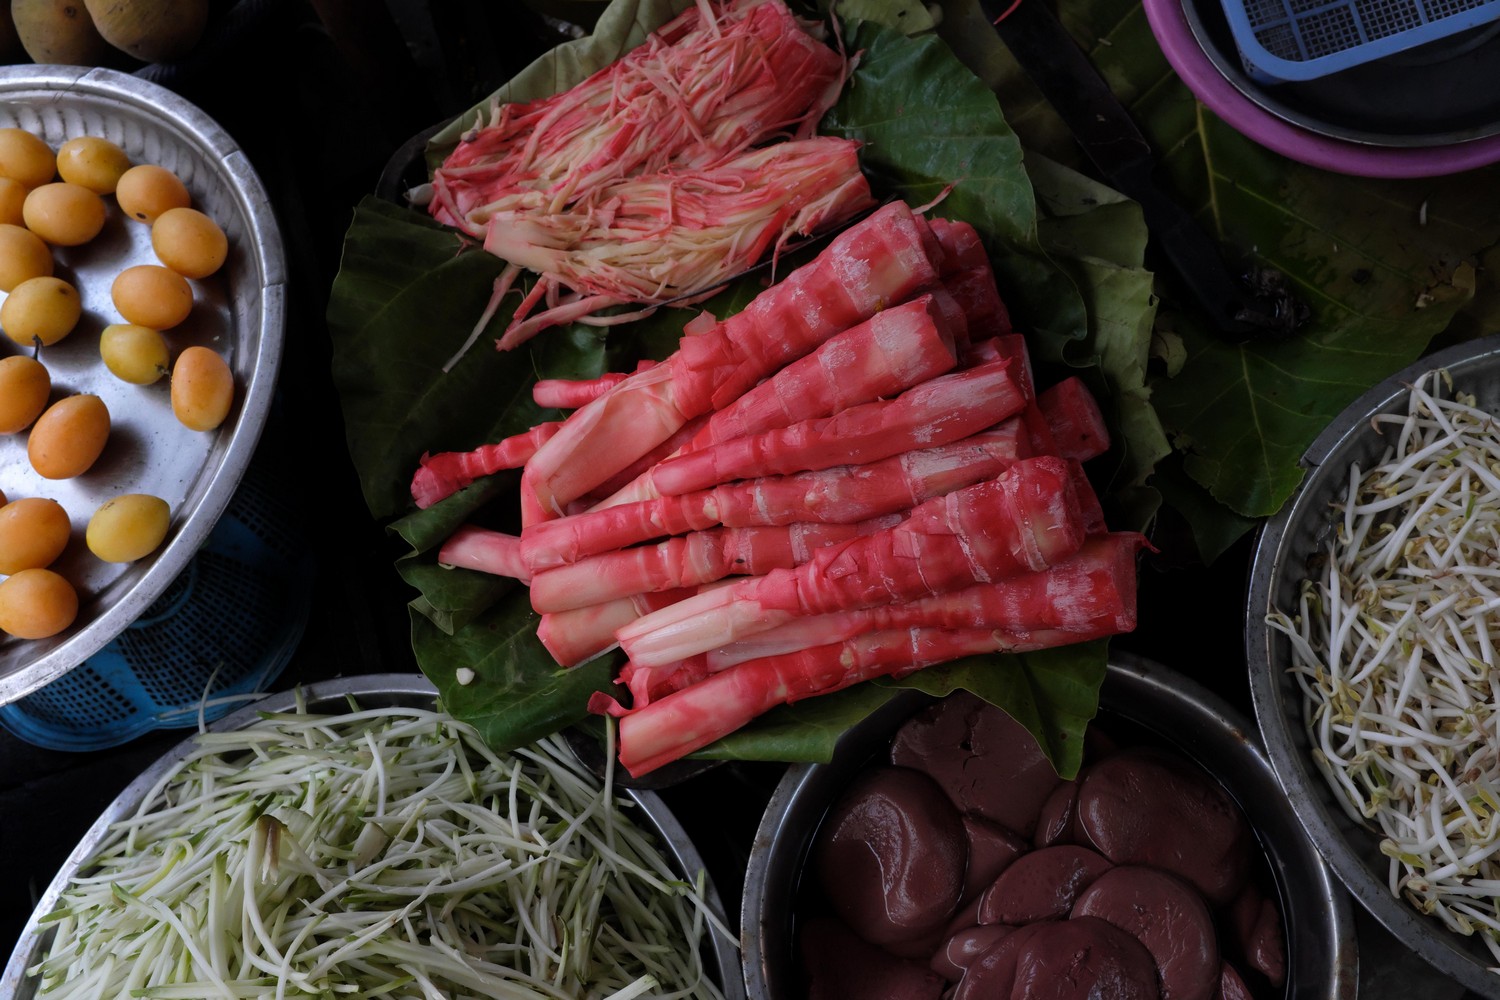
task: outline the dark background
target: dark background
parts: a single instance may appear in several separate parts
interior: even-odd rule
[[[383,171],[413,136],[475,104],[547,48],[569,38],[568,26],[543,17],[518,0],[321,0],[244,0],[221,4],[209,37],[192,60],[172,67],[145,67],[141,72],[197,104],[222,125],[249,156],[267,189],[278,217],[288,261],[290,308],[280,395],[291,444],[282,460],[284,489],[302,515],[314,562],[310,616],[303,640],[276,687],[344,674],[414,671],[405,604],[412,595],[390,566],[400,550],[367,515],[350,465],[330,372],[330,347],[322,316],[354,205],[377,187]],[[0,947],[7,954],[37,899],[84,831],[130,780],[184,737],[182,731],[158,732],[106,752],[70,753],[39,749],[0,731]],[[1174,568],[1173,525],[1164,521],[1159,539],[1166,556],[1148,561],[1142,580],[1141,629],[1119,644],[1192,675],[1242,707],[1249,704],[1240,638],[1244,578],[1251,544],[1248,538],[1210,568]],[[723,766],[666,794],[704,854],[733,916],[752,833],[781,769],[771,764]],[[1366,920],[1361,925],[1362,996],[1462,996]]]

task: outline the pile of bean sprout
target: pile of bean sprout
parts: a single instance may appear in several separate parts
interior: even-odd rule
[[[1295,614],[1272,613],[1267,622],[1289,639],[1315,760],[1351,818],[1378,826],[1391,891],[1461,934],[1479,934],[1500,961],[1500,707],[1500,675],[1495,668],[1500,636],[1500,429],[1495,416],[1475,407],[1473,397],[1454,392],[1448,372],[1429,372],[1412,387],[1407,412],[1376,417],[1376,429],[1391,436],[1391,446],[1368,474],[1353,466],[1318,579],[1304,580]]]
[[[702,884],[684,882],[609,786],[581,767],[557,738],[506,755],[490,753],[472,729],[437,711],[400,707],[315,716],[302,707],[237,731],[203,733],[193,753],[157,784],[70,884],[44,926],[56,929],[46,956],[29,970],[44,997],[238,998],[242,997],[457,998],[720,998],[701,957],[706,933],[728,933],[706,907]]]

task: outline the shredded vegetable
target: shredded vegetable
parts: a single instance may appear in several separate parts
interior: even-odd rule
[[[1432,372],[1411,388],[1408,412],[1376,418],[1376,428],[1395,427],[1392,443],[1377,466],[1364,474],[1354,465],[1319,578],[1304,581],[1295,614],[1276,612],[1267,622],[1289,638],[1315,760],[1352,819],[1377,826],[1389,865],[1389,889],[1458,933],[1479,934],[1500,961],[1500,679],[1494,649],[1500,642],[1500,429],[1495,416],[1477,408],[1472,397],[1453,392],[1447,372]]]
[[[719,998],[701,955],[706,934],[728,932],[705,904],[703,885],[684,882],[610,786],[577,764],[557,737],[503,756],[489,752],[472,729],[439,712],[413,708],[385,708],[327,716],[296,712],[274,715],[247,729],[202,734],[197,749],[152,789],[135,813],[120,822],[45,920],[55,933],[46,957],[29,970],[45,998],[235,998],[239,997],[530,998]]]

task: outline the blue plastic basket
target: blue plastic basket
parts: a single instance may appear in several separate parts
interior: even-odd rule
[[[1315,79],[1469,30],[1500,18],[1500,0],[1272,0],[1222,0],[1229,25],[1247,72],[1262,84]]]
[[[218,718],[261,691],[280,675],[301,637],[310,607],[311,566],[295,514],[279,491],[267,457],[272,451],[264,442],[209,537],[186,568],[141,617],[95,655],[41,689],[0,709],[0,725],[28,743],[53,749],[84,751],[117,746],[154,729],[187,727]]]

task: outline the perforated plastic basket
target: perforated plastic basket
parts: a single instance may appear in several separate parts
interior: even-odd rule
[[[1500,0],[1274,0],[1222,0],[1226,15],[1247,72],[1261,82],[1272,83],[1315,79],[1469,30],[1500,18]],[[1488,85],[1489,81],[1473,81],[1476,86]]]
[[[263,440],[240,485],[206,541],[183,571],[143,616],[92,657],[48,685],[0,709],[0,724],[23,740],[47,748],[83,751],[118,746],[152,729],[196,726],[200,715],[211,721],[240,706],[247,696],[263,691],[283,670],[303,632],[309,608],[311,568],[299,524],[270,466],[273,449]]]

